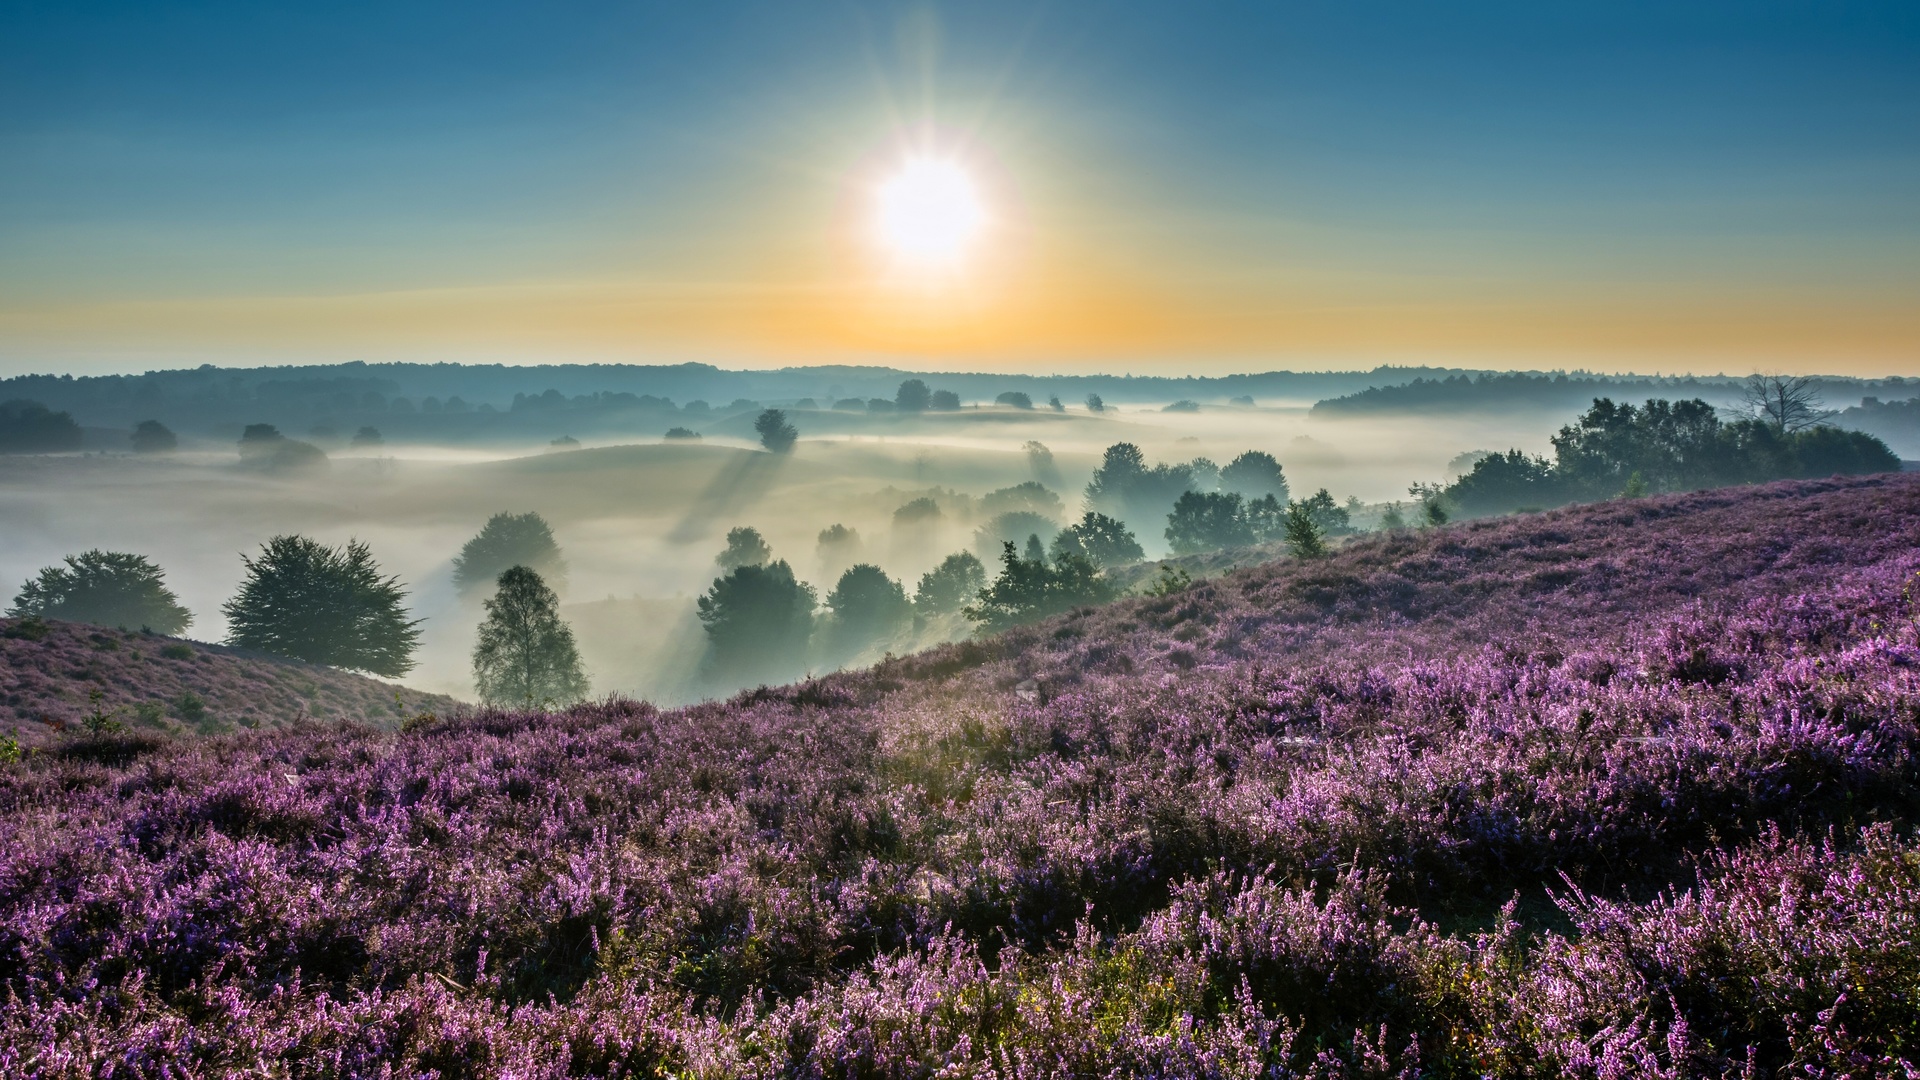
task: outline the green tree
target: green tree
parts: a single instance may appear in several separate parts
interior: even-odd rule
[[[1318,558],[1326,554],[1327,550],[1322,531],[1309,508],[1304,502],[1296,501],[1289,504],[1285,522],[1284,541],[1291,554],[1300,559]]]
[[[772,556],[770,548],[755,528],[743,526],[731,529],[726,536],[726,547],[716,558],[716,563],[726,572],[745,566],[759,566],[768,563]]]
[[[1033,404],[1031,397],[1024,392],[1016,391],[1008,391],[998,394],[995,400],[996,404],[1021,409],[1033,409]]]
[[[1093,413],[1101,413],[1105,411],[1105,406],[1102,397],[1098,394],[1088,394],[1085,400],[1085,403],[1088,410]]]
[[[1039,620],[1084,605],[1106,603],[1118,593],[1090,559],[1069,553],[1049,563],[1034,544],[1024,559],[1011,541],[1003,544],[1001,571],[992,584],[980,592],[978,602],[963,609],[965,615],[988,632]]]
[[[558,596],[532,568],[513,565],[498,576],[494,595],[483,603],[488,616],[480,626],[472,657],[475,685],[480,698],[488,704],[529,706],[572,704],[586,696],[589,685],[583,671],[572,631],[558,616]]]
[[[1056,518],[1064,511],[1060,497],[1037,481],[1029,480],[1013,486],[993,491],[982,498],[979,507],[979,512],[988,516],[1017,511],[1026,511],[1050,518]]]
[[[929,407],[931,411],[955,411],[961,408],[960,399],[955,392],[948,390],[934,390],[930,396]]]
[[[453,561],[453,577],[456,585],[463,593],[494,583],[506,569],[516,566],[527,567],[564,586],[566,566],[550,526],[540,514],[530,511],[522,514],[499,512],[490,517],[480,532],[467,542]]]
[[[897,409],[902,412],[921,412],[929,408],[932,394],[925,382],[916,378],[903,381],[898,388],[894,402]]]
[[[1281,465],[1272,455],[1262,451],[1249,450],[1236,457],[1220,471],[1220,482],[1223,490],[1240,494],[1251,500],[1273,495],[1284,504],[1290,498],[1289,487]]]
[[[1342,535],[1351,532],[1351,516],[1348,510],[1337,503],[1326,489],[1322,487],[1314,495],[1300,501],[1324,535]]]
[[[783,559],[766,565],[742,565],[714,581],[708,592],[697,600],[697,613],[709,638],[709,665],[714,674],[723,678],[752,681],[776,679],[794,674],[804,660],[817,598],[813,588],[797,580]]]
[[[892,637],[911,621],[913,611],[903,587],[873,564],[862,563],[851,567],[843,573],[824,603],[833,615],[832,635],[835,648],[843,655],[851,655],[878,641]]]
[[[1255,541],[1254,532],[1243,512],[1243,499],[1238,493],[1204,493],[1189,491],[1181,495],[1168,515],[1165,536],[1173,551],[1181,555],[1251,544]]]
[[[1438,484],[1416,483],[1409,486],[1408,493],[1419,502],[1419,520],[1423,527],[1431,528],[1445,525],[1450,519],[1450,514],[1446,508],[1447,492]]]
[[[782,410],[770,408],[760,413],[753,424],[764,448],[773,453],[782,454],[791,452],[800,434],[793,425],[787,422],[785,414]]]
[[[420,620],[408,620],[403,605],[405,594],[396,576],[383,577],[366,544],[352,539],[342,548],[331,548],[303,536],[283,535],[268,540],[258,558],[243,558],[247,573],[238,593],[222,607],[229,621],[228,644],[287,657],[387,676],[399,676],[414,667],[412,655],[418,644]]]
[[[14,618],[32,616],[126,628],[145,628],[164,635],[177,635],[193,620],[190,612],[178,603],[176,595],[165,586],[162,570],[141,555],[95,550],[64,558],[65,567],[45,567],[22,588],[8,614]]]
[[[958,611],[976,596],[986,583],[985,569],[980,560],[971,552],[959,552],[948,556],[934,569],[922,575],[915,593],[914,604],[917,611],[924,616],[935,616]]]
[[[178,447],[178,439],[174,432],[156,420],[145,420],[138,423],[129,438],[133,449],[136,453],[155,453],[171,451]]]
[[[1092,511],[1086,511],[1079,522],[1069,526],[1056,535],[1051,546],[1051,553],[1056,560],[1063,555],[1072,554],[1083,556],[1104,567],[1116,567],[1138,562],[1145,558],[1145,552],[1131,531],[1120,520]]]

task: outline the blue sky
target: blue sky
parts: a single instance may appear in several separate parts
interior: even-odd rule
[[[998,367],[1325,367],[1406,357],[1527,367],[1569,362],[1614,368],[1796,366],[1920,375],[1920,6],[1909,4],[859,4],[853,3],[152,5],[0,4],[0,368],[102,370],[239,355],[520,359],[696,357],[749,364],[936,355]],[[906,146],[929,141],[973,167],[1007,228],[951,293],[890,299],[856,251],[863,184]]]

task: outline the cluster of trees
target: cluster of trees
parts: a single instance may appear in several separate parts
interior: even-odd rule
[[[50,453],[78,450],[83,442],[83,431],[69,412],[54,411],[37,401],[15,399],[0,403],[0,453]]]
[[[1175,554],[1187,554],[1285,539],[1297,552],[1317,555],[1324,549],[1324,537],[1351,534],[1351,508],[1339,505],[1324,487],[1307,499],[1287,501],[1271,493],[1255,500],[1236,492],[1186,492],[1176,501],[1164,535]]]
[[[1705,400],[1649,400],[1639,407],[1598,397],[1587,411],[1553,437],[1553,460],[1513,450],[1484,457],[1441,493],[1446,504],[1471,517],[1617,496],[1688,490],[1783,479],[1899,470],[1899,460],[1876,436],[1827,426],[1812,387],[1803,380],[1756,378],[1749,386],[1750,415],[1726,421]]]

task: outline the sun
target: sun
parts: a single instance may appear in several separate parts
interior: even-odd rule
[[[909,160],[877,187],[875,207],[875,239],[886,252],[901,263],[920,269],[946,269],[959,265],[986,224],[986,214],[972,177],[956,162],[940,158],[920,157]]]

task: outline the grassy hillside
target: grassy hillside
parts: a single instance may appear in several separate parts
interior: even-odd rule
[[[1627,501],[1358,542],[1315,564],[1278,563],[861,671],[672,712],[616,701],[556,715],[485,713],[382,731],[358,727],[244,733],[163,747],[121,764],[37,756],[0,772],[0,1072],[61,1075],[217,1074],[475,1076],[1460,1076],[1903,1075],[1920,1068],[1920,642],[1912,584],[1920,568],[1920,477],[1893,475]]]
[[[24,746],[48,746],[61,731],[78,731],[90,714],[136,731],[216,733],[243,728],[276,727],[302,720],[352,718],[377,724],[397,724],[400,718],[428,711],[447,711],[453,700],[329,668],[156,635],[55,621],[0,619],[0,736],[11,734]]]

